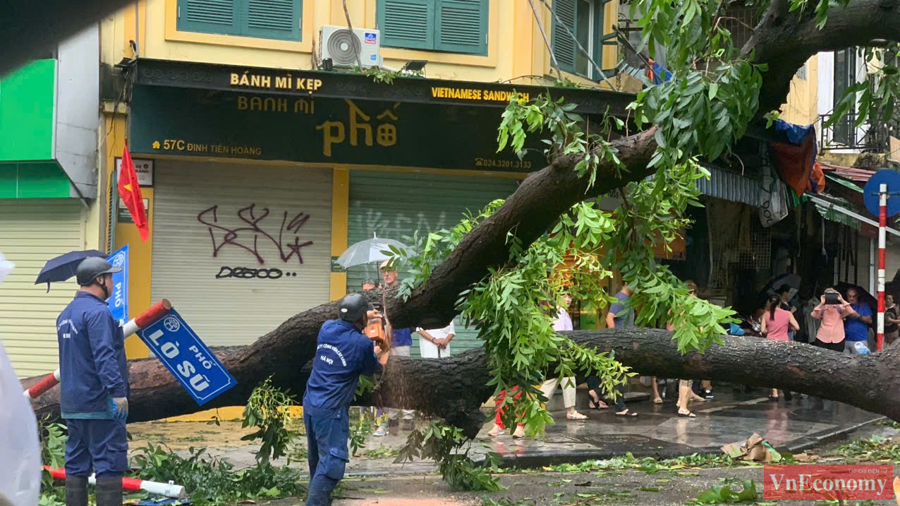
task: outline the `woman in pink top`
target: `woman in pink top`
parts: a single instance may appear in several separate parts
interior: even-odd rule
[[[771,340],[789,342],[789,330],[798,331],[800,326],[791,312],[780,308],[782,300],[778,294],[773,294],[769,296],[767,303],[767,313],[763,315],[761,326],[762,334]],[[769,399],[775,400],[779,399],[778,390],[773,388]],[[790,402],[791,398],[786,391],[786,400]]]
[[[853,312],[851,307],[836,290],[830,288],[825,290],[825,294],[821,297],[819,305],[812,311],[811,316],[822,321],[816,336],[815,346],[843,353],[845,347],[844,318]],[[826,303],[826,297],[833,299]]]

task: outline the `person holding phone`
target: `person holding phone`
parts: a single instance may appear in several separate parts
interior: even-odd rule
[[[811,316],[822,321],[816,334],[816,340],[812,345],[839,352],[843,352],[845,347],[845,339],[844,318],[854,312],[836,289],[830,288],[821,296],[819,305],[813,309]]]
[[[795,333],[799,329],[799,325],[791,311],[783,309],[781,306],[783,299],[777,292],[769,296],[767,303],[767,311],[761,320],[762,333],[766,338],[771,340],[787,342],[792,340],[789,336],[792,329]],[[778,390],[773,388],[769,397],[770,400],[777,401],[779,397]],[[791,401],[792,397],[791,393],[785,389],[784,395],[785,401]]]

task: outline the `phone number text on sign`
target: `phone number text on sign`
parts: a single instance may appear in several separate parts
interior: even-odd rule
[[[172,310],[159,320],[139,331],[139,336],[200,406],[236,385],[236,381],[222,364],[176,311]]]

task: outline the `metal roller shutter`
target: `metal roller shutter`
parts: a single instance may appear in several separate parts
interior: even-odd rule
[[[45,374],[58,368],[58,346],[56,332],[56,320],[59,314],[72,299],[77,288],[74,282],[70,284],[56,283],[48,294],[46,285],[35,285],[34,281],[46,262],[53,257],[75,250],[83,249],[82,205],[76,200],[65,199],[17,200],[0,200],[0,251],[17,266],[0,287],[0,338],[19,376],[26,377]]]
[[[376,235],[380,237],[395,239],[410,244],[410,238],[416,230],[421,234],[450,228],[456,225],[467,211],[477,212],[493,200],[505,198],[514,192],[517,186],[516,179],[457,176],[401,172],[350,171],[349,245]],[[379,279],[378,267],[373,265],[352,268],[348,270],[348,292],[359,292],[362,282],[367,278]],[[454,353],[480,346],[474,329],[465,329],[458,317],[455,324],[458,334],[451,347]],[[418,339],[414,336],[412,354],[418,356]]]
[[[168,298],[206,344],[219,346],[248,344],[276,328],[291,316],[329,300],[332,181],[332,170],[194,163],[178,161],[157,161],[153,229],[152,300]]]

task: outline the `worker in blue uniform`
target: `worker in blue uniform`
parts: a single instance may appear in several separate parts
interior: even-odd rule
[[[87,484],[90,473],[96,473],[96,506],[122,506],[122,478],[127,468],[127,453],[128,447],[125,422],[128,414],[128,373],[123,331],[111,314],[106,302],[113,289],[112,274],[121,271],[121,267],[114,267],[104,258],[92,257],[81,261],[76,270],[76,278],[80,288],[72,302],[62,311],[57,321],[61,382],[60,401],[61,415],[69,429],[65,456],[66,506],[88,506]]]
[[[326,506],[331,504],[331,494],[338,482],[343,478],[346,464],[349,460],[348,446],[349,434],[349,407],[354,397],[360,376],[378,373],[389,357],[389,343],[381,343],[377,346],[361,332],[369,319],[379,317],[379,313],[360,294],[350,294],[340,301],[340,318],[324,323],[317,337],[317,348],[312,371],[303,400],[304,421],[308,440],[308,460],[310,471],[310,482],[306,506]]]

